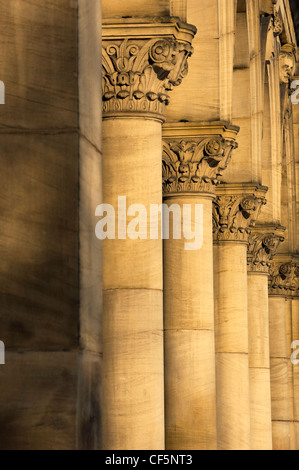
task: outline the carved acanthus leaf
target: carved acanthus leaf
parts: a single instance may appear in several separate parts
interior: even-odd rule
[[[261,234],[252,233],[249,238],[248,251],[248,270],[251,272],[259,272],[268,274],[271,266],[271,261],[277,250],[280,243],[284,241],[284,237],[273,234],[275,233]]]
[[[165,106],[169,103],[169,91],[180,84],[188,71],[188,65],[187,61],[193,51],[192,46],[188,43],[177,41],[173,38],[147,39],[126,39],[111,42],[103,41],[103,59],[102,63],[103,73],[103,114],[123,112],[143,112],[159,114],[163,114]]]
[[[213,229],[215,241],[239,241],[248,243],[248,238],[257,218],[262,205],[266,203],[264,198],[253,195],[246,195],[225,195],[217,197],[213,204]]]
[[[273,263],[270,268],[269,289],[269,293],[272,295],[298,296],[299,292],[299,264],[293,262],[283,263],[284,264],[277,263]]]
[[[163,142],[163,188],[164,194],[183,192],[214,192],[214,188],[218,183],[218,178],[226,168],[231,157],[231,153],[233,149],[237,148],[237,143],[233,140],[224,138],[220,136],[215,136],[200,139],[188,140],[171,140]]]

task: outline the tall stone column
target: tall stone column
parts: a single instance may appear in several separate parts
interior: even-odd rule
[[[296,296],[292,300],[292,345],[291,352],[292,358],[293,386],[293,397],[294,419],[294,446],[295,450],[299,450],[299,343],[298,345],[299,337],[299,291],[297,291]]]
[[[162,23],[146,20],[141,24],[124,19],[115,20],[113,24],[103,24],[103,198],[105,203],[112,205],[116,213],[116,240],[112,231],[103,242],[103,284],[104,300],[103,323],[103,380],[102,399],[103,421],[103,449],[164,449],[164,395],[162,265],[162,239],[150,239],[149,223],[150,204],[162,204],[162,177],[161,173],[162,133],[165,106],[169,101],[169,91],[175,86],[180,84],[187,71],[187,60],[192,52],[191,43],[196,29],[174,18]],[[126,235],[126,214],[131,218],[131,238]],[[138,223],[132,219],[142,207],[143,218]],[[117,210],[120,201],[122,209]]]
[[[249,371],[248,346],[247,277],[247,248],[250,229],[254,224],[265,201],[266,188],[247,184],[233,185],[223,184],[217,190],[217,198],[214,204],[214,239],[215,243],[214,254],[215,290],[215,327],[217,406],[218,450],[249,450],[251,445],[250,426]]]
[[[189,242],[183,237],[174,240],[173,233],[164,242],[164,314],[165,336],[165,393],[166,415],[166,449],[213,450],[217,449],[216,415],[215,358],[214,323],[213,262],[212,205],[218,178],[229,162],[232,149],[236,147],[235,139],[239,129],[220,122],[206,124],[192,123],[165,124],[163,131],[163,183],[164,203],[170,208],[178,207],[182,214],[188,204],[193,214],[192,230],[200,229],[199,224],[203,224],[200,244],[191,251]],[[203,219],[196,222],[194,218],[196,205],[203,208]],[[184,218],[180,217],[178,223],[182,234],[184,231]]]
[[[269,289],[270,338],[270,357],[271,379],[272,418],[273,438],[273,450],[291,450],[293,418],[293,402],[292,397],[293,379],[289,380],[292,375],[291,350],[290,338],[291,339],[289,320],[289,314],[290,300],[298,291],[298,281],[299,273],[297,263],[289,259],[281,259],[277,256],[270,270]]]
[[[294,405],[295,401],[294,392],[294,368],[291,360],[292,352],[293,332],[292,334],[293,323],[292,325],[293,309],[293,299],[288,297],[286,304],[286,337],[287,355],[289,360],[288,365],[288,395],[290,411],[290,450],[296,450],[295,424],[295,412]]]
[[[272,445],[271,394],[270,379],[269,323],[268,290],[268,283],[270,263],[279,245],[284,239],[282,235],[283,230],[272,230],[264,224],[255,228],[249,238],[248,253],[248,322],[249,344],[249,364],[250,398],[251,440],[251,448],[254,450],[272,450]]]

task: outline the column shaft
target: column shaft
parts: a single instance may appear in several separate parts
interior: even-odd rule
[[[270,358],[271,380],[272,419],[273,445],[273,450],[290,450],[290,415],[288,381],[288,363],[290,359],[287,356],[287,342],[286,319],[286,299],[281,296],[269,296],[270,341]]]
[[[247,247],[246,243],[220,242],[214,247],[215,269],[215,321],[217,408],[218,450],[250,450],[250,414],[249,391],[248,342],[247,291]]]
[[[238,146],[235,141],[239,128],[221,122],[193,123],[166,123],[163,128],[163,187],[165,203],[169,206],[177,204],[183,213],[180,221],[183,235],[180,240],[171,238],[164,241],[164,294],[165,336],[166,432],[166,444],[168,449],[215,450],[217,446],[216,417],[215,340],[214,331],[213,252],[213,209],[212,202],[215,198],[215,189],[218,179],[229,163],[232,150]],[[198,225],[202,224],[202,240],[198,240],[199,227],[195,230],[195,218],[193,217],[192,230],[199,244],[191,250],[185,235],[185,208],[189,205],[195,211],[196,204],[203,207],[203,220],[196,221]]]
[[[165,329],[165,378],[166,434],[166,448],[174,450],[182,449],[199,450],[215,450],[217,446],[216,433],[216,404],[215,371],[214,316],[213,283],[213,249],[212,226],[212,195],[179,195],[165,198],[166,205],[178,204],[182,210],[185,203],[193,206],[197,204],[203,204],[203,245],[200,250],[192,251],[187,251],[185,247],[186,239],[176,240],[170,239],[164,241],[164,307]]]
[[[193,51],[191,44],[197,28],[181,22],[176,18],[168,18],[160,24],[156,17],[152,22],[147,18],[144,23],[138,23],[129,18],[104,20],[102,61],[103,75],[103,173],[104,203],[109,205],[99,211],[108,212],[107,221],[111,221],[103,247],[103,440],[103,449],[143,450],[164,449],[164,361],[163,338],[163,276],[162,237],[156,233],[157,227],[152,227],[151,207],[162,206],[162,124],[166,107],[170,102],[169,92],[181,83],[188,70],[187,61]],[[115,240],[114,229],[118,232]],[[99,229],[103,230],[103,222]],[[115,228],[113,223],[116,215]]]
[[[293,365],[291,361],[292,349],[291,349],[293,333],[292,332],[293,302],[292,298],[288,298],[286,304],[286,347],[288,362],[288,394],[290,413],[289,411],[290,431],[290,450],[296,450],[296,445],[294,415],[294,398],[293,375],[294,371],[293,369]]]
[[[298,364],[299,355],[298,350],[299,348],[298,343],[296,345],[294,344],[292,349],[293,359],[292,369],[293,371],[293,380],[294,418],[295,446],[294,444],[295,450],[299,450],[299,362]],[[298,342],[299,340],[299,298],[293,298],[292,301],[292,342]]]
[[[268,275],[263,273],[248,272],[248,321],[249,343],[249,365],[250,387],[251,446],[252,450],[272,450],[272,444],[271,398],[270,381],[269,342],[269,318],[268,295]]]
[[[103,246],[103,277],[104,299],[103,326],[103,449],[164,449],[164,397],[163,374],[163,317],[162,294],[162,240],[133,240],[128,239],[105,240]],[[122,118],[105,120],[103,124],[103,146],[104,202],[118,208],[118,196],[127,196],[127,208],[132,204],[141,204],[145,206],[149,215],[149,204],[162,204],[161,151],[162,153],[161,123],[153,120]],[[116,231],[118,226],[118,216],[116,222]]]

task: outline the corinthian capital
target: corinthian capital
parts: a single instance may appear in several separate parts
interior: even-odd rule
[[[269,295],[277,295],[291,297],[297,297],[299,294],[299,267],[298,260],[286,260],[285,262],[277,261],[272,264],[270,269],[269,286]]]
[[[267,227],[263,226],[258,226],[260,227],[255,227],[249,237],[248,252],[248,271],[252,272],[268,274],[271,266],[271,261],[276,253],[279,246],[285,239],[282,235],[285,229],[283,227],[277,228],[277,230],[271,231],[267,231]]]
[[[174,123],[163,125],[163,155],[162,159],[163,167],[163,191],[165,196],[174,195],[178,193],[209,193],[214,194],[215,188],[219,182],[219,178],[227,167],[231,157],[232,150],[238,147],[235,140],[239,130],[238,127],[228,125],[220,122],[207,124],[196,123]]]
[[[266,204],[265,194],[268,188],[247,186],[247,188],[242,186],[235,186],[224,184],[217,188],[216,193],[217,197],[213,204],[213,229],[215,242],[226,241],[235,241],[248,243],[252,228],[255,224],[260,212],[262,206]]]
[[[194,50],[191,45],[196,29],[189,25],[183,24],[176,20],[169,23],[124,24],[124,22],[103,27],[103,49],[102,53],[103,85],[103,111],[104,117],[127,113],[139,115],[151,115],[163,121],[165,107],[170,101],[169,93],[174,87],[179,85],[188,72],[188,59]]]

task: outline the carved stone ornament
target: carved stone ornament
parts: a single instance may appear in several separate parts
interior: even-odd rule
[[[103,58],[102,62],[103,74],[103,115],[119,113],[151,113],[160,116],[164,114],[165,106],[170,102],[169,93],[174,87],[179,85],[188,72],[188,59],[193,51],[192,46],[185,42],[178,41],[171,37],[149,39],[129,39],[129,38],[107,42],[103,41]]]
[[[273,233],[263,234],[257,233],[253,233],[249,236],[248,253],[248,271],[252,272],[256,272],[268,274],[271,266],[271,261],[277,250],[280,244],[284,241],[284,237],[277,235]]]
[[[269,288],[269,295],[275,295],[295,297],[299,296],[299,264],[295,262],[291,261],[286,263],[273,263],[270,269]]]
[[[225,139],[220,136],[213,137],[196,140],[176,140],[163,142],[163,157],[162,161],[163,169],[163,190],[164,194],[183,192],[203,192],[214,193],[214,187],[219,183],[218,178],[226,168],[231,158],[231,152],[238,146],[236,142],[230,139]]]
[[[274,8],[274,12],[272,16],[273,18],[273,33],[275,37],[279,36],[282,34],[283,30],[283,22],[281,17],[279,13]]]
[[[281,49],[279,56],[279,61],[280,83],[283,84],[290,84],[290,82],[294,76],[295,70],[296,61],[295,54],[295,47],[291,44],[285,44]]]
[[[226,121],[196,122],[186,122],[168,123],[163,124],[163,145],[162,164],[163,186],[164,196],[171,196],[180,193],[208,193],[214,196],[216,187],[219,183],[219,179],[231,159],[232,150],[238,147],[236,140],[240,127],[229,125]]]
[[[258,197],[253,194],[238,194],[236,195],[221,195],[217,197],[213,204],[213,230],[215,242],[220,241],[236,241],[248,243],[249,236],[261,209],[262,205],[266,204],[266,201],[264,197]]]

